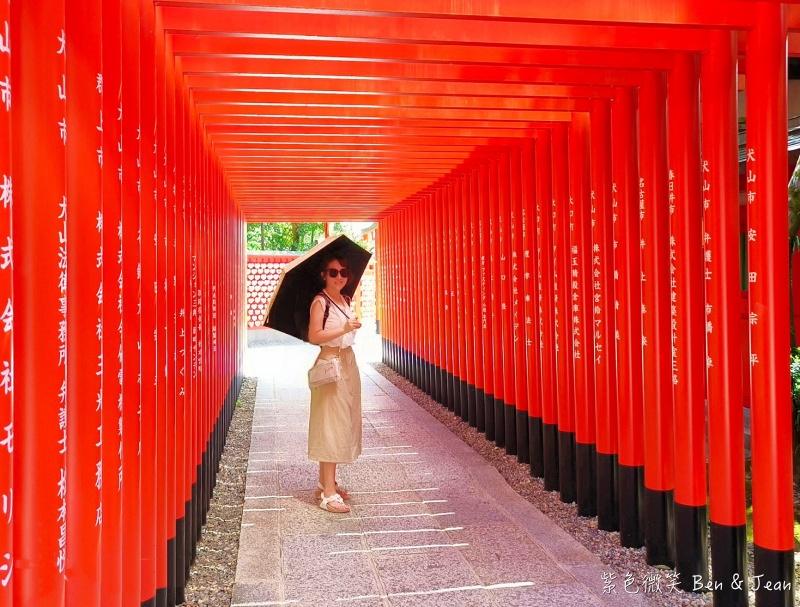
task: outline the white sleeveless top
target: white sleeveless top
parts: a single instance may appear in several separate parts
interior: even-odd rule
[[[312,302],[312,308],[315,304],[321,305],[323,312],[323,316],[326,305],[330,305],[328,317],[323,327],[323,330],[337,329],[344,327],[348,319],[353,317],[350,311],[347,307],[335,305],[331,303],[322,295],[317,295]],[[321,346],[325,346],[346,348],[352,346],[355,340],[356,329],[333,340],[320,344]],[[339,309],[340,307],[349,314],[347,316]]]

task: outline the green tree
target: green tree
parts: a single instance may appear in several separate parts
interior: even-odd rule
[[[322,223],[294,223],[283,222],[279,223],[247,223],[247,249],[258,251],[291,251],[304,252],[312,248],[323,233],[324,229]]]

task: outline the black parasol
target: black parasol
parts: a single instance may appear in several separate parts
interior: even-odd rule
[[[264,325],[307,342],[311,302],[324,286],[320,275],[324,261],[331,258],[346,259],[351,275],[346,286],[342,290],[342,294],[352,298],[371,257],[370,253],[342,234],[330,237],[318,244],[308,252],[284,266],[276,288],[268,306]]]

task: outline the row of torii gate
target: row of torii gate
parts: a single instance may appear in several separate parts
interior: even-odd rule
[[[751,588],[759,605],[792,605],[794,577],[787,239],[787,54],[796,52],[800,12],[780,2],[666,0],[608,2],[499,0],[483,3],[428,0],[12,0],[0,6],[0,309],[0,605],[93,606],[173,605],[181,602],[241,379],[244,318],[244,221],[377,220],[385,359],[525,463],[564,499],[630,546],[646,546],[649,562],[674,567],[685,589],[711,584],[717,605],[745,605]],[[750,406],[755,578],[747,579],[743,401],[747,390]],[[740,189],[737,132],[737,89],[747,90],[746,168]],[[748,329],[741,329],[740,208],[746,212]],[[713,567],[710,576],[706,551],[709,532]]]

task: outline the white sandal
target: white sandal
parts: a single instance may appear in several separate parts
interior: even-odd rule
[[[337,481],[335,484],[336,491],[344,501],[348,501],[350,498],[349,494],[343,489],[339,485]],[[318,483],[317,489],[315,491],[316,497],[320,500],[324,489],[322,483]]]
[[[335,493],[329,497],[325,497],[324,494],[321,495],[320,508],[329,512],[338,513],[346,513],[350,511],[350,507],[346,505],[338,493]]]

